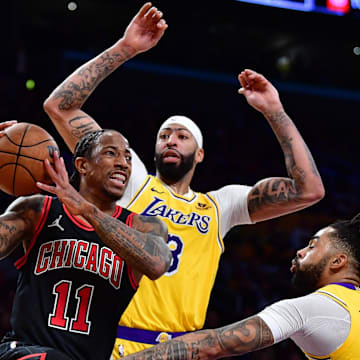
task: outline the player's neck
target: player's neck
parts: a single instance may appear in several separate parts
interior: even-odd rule
[[[360,282],[358,277],[351,273],[342,273],[344,274],[339,274],[339,276],[334,276],[326,282],[331,283],[338,283],[351,284],[355,286],[355,287],[359,287],[360,286]]]
[[[162,176],[161,176],[159,172],[157,172],[156,176],[164,183],[175,193],[180,195],[184,195],[188,193],[190,189],[190,185],[193,175],[193,171],[189,171],[184,177],[177,181],[176,182],[170,181]]]
[[[104,199],[101,198],[95,194],[94,194],[90,191],[85,191],[85,192],[80,190],[80,194],[89,202],[94,205],[101,211],[107,214],[107,215],[111,215],[114,214],[116,207],[116,201],[110,198]]]

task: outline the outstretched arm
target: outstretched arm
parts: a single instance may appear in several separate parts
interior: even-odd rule
[[[193,332],[153,347],[138,353],[128,356],[123,360],[148,360],[152,359],[161,360],[197,360],[214,359],[240,355],[267,347],[273,344],[273,336],[270,330],[264,321],[259,316],[254,316],[233,324],[220,328],[212,330],[205,330]]]
[[[102,211],[97,207],[89,202],[78,192],[71,186],[68,179],[68,174],[63,160],[56,151],[54,154],[54,169],[50,164],[48,160],[45,160],[45,167],[55,185],[53,186],[37,183],[38,187],[43,190],[57,195],[60,201],[64,203],[69,210],[74,215],[79,215],[86,219],[94,228],[96,232],[103,241],[106,244],[140,274],[144,274],[153,280],[159,277],[168,270],[171,262],[171,253],[166,243],[167,239],[167,229],[165,224],[159,219],[135,215],[132,228]]]
[[[111,47],[79,68],[73,73],[62,83],[58,86],[44,103],[44,108],[71,151],[73,152],[77,141],[84,135],[89,132],[100,128],[93,118],[80,109],[82,106],[98,85],[109,75],[125,62],[140,53],[148,50],[155,46],[163,35],[167,27],[166,21],[162,18],[163,14],[148,2],[140,10],[132,20],[128,26],[122,38]]]
[[[303,209],[321,200],[325,194],[323,184],[315,163],[309,150],[298,130],[283,108],[277,90],[264,76],[246,68],[239,76],[241,87],[239,93],[244,95],[249,104],[264,115],[274,132],[282,148],[285,158],[285,162],[289,178],[276,177],[264,179],[254,185],[248,196],[248,209],[252,221],[257,222],[276,217]]]

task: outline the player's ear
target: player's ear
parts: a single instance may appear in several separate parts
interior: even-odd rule
[[[86,174],[88,169],[88,160],[84,157],[77,157],[74,162],[74,165],[77,170],[79,174]]]
[[[348,262],[348,256],[344,253],[338,253],[333,256],[330,263],[330,269],[337,270],[338,270],[344,267]]]
[[[204,150],[202,148],[198,148],[196,151],[195,158],[195,162],[197,163],[201,163],[203,161],[204,157]]]

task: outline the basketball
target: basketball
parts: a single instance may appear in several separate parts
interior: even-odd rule
[[[52,155],[55,150],[58,150],[58,146],[50,134],[42,128],[36,125],[28,123],[18,123],[5,129],[5,135],[0,138],[0,189],[8,194],[16,196],[33,194],[41,191],[36,185],[37,180],[50,185],[51,180],[46,171],[43,161],[47,158],[53,164]]]

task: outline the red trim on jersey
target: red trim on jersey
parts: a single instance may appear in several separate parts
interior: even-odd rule
[[[130,283],[134,290],[138,290],[137,289],[139,285],[135,278],[133,271],[133,269],[128,265],[127,264],[128,275],[130,282]],[[133,222],[133,218],[135,214],[136,213],[131,213],[126,220],[126,225],[129,225],[127,226],[132,227]]]
[[[64,203],[63,204],[63,208],[65,212],[71,221],[76,225],[84,230],[89,231],[94,231],[94,229],[91,225],[87,224],[79,218],[71,214]]]
[[[62,204],[65,212],[71,221],[76,225],[84,230],[89,231],[94,231],[94,228],[90,225],[86,223],[82,220],[76,216],[71,214],[67,208],[65,204]],[[119,217],[122,211],[122,209],[120,206],[116,206],[114,213],[113,212],[112,217],[116,218]]]
[[[35,244],[37,238],[45,223],[51,205],[52,199],[53,198],[49,196],[45,196],[45,197],[40,217],[38,222],[35,228],[32,240],[30,245],[25,254],[21,258],[17,260],[14,264],[17,269],[20,269],[26,262],[28,257],[31,250]]]
[[[35,353],[37,354],[33,354],[27,355],[17,359],[18,360],[22,360],[36,358],[39,360],[45,360],[47,355],[47,353]],[[40,359],[38,358],[40,355]]]
[[[127,216],[126,223],[124,223],[130,227],[134,226],[132,225],[133,221],[133,216],[134,218],[135,213],[131,213],[128,217]]]
[[[128,264],[127,266],[127,270],[130,283],[134,290],[138,290],[137,289],[139,285],[135,278],[133,271],[133,270]]]
[[[117,205],[113,215],[111,215],[115,218],[117,218],[121,215],[123,208]]]

